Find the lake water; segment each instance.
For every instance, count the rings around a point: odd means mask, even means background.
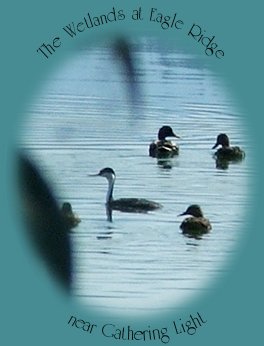
[[[212,283],[226,272],[244,234],[244,214],[249,202],[249,190],[251,170],[249,163],[250,141],[232,93],[225,87],[221,78],[206,68],[203,62],[172,47],[162,45],[154,39],[142,39],[132,44],[139,88],[142,96],[132,104],[124,71],[109,45],[81,49],[47,78],[39,95],[33,100],[22,126],[21,146],[31,155],[54,186],[59,203],[68,200],[83,221],[70,233],[73,245],[74,273],[73,295],[79,298],[80,303],[96,310],[116,314],[160,313],[180,307],[210,290]],[[105,201],[107,182],[103,177],[88,177],[106,166],[113,167],[117,176],[114,193],[114,197],[144,197],[161,203],[164,208],[147,214],[130,214],[114,211],[112,223],[106,220]],[[165,164],[161,164],[154,158],[148,157],[148,145],[157,135],[157,131],[163,125],[170,125],[179,136],[180,155]],[[212,232],[199,239],[188,238],[181,234],[179,226],[183,218],[177,216],[193,203],[199,203],[212,224]],[[211,149],[220,132],[226,132],[231,139],[231,144],[242,146],[247,154],[246,159],[240,163],[230,165],[225,169],[216,168]]]

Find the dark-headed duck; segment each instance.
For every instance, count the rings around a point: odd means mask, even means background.
[[[150,144],[149,149],[149,156],[153,157],[162,158],[172,157],[179,154],[179,148],[176,144],[171,141],[166,139],[167,137],[171,137],[180,138],[179,136],[175,134],[170,126],[164,126],[159,129],[158,136],[158,140],[155,141]]]
[[[222,147],[217,150],[214,155],[218,160],[235,161],[237,161],[242,160],[245,156],[245,152],[237,146],[230,146],[230,142],[228,137],[226,134],[222,133],[217,136],[217,139],[215,145],[211,148],[213,149],[217,148],[220,144]]]
[[[183,220],[183,221],[180,226],[181,229],[183,234],[200,235],[206,233],[210,231],[212,227],[208,219],[204,217],[201,209],[199,205],[194,204],[189,206],[186,210],[186,211],[179,215],[180,216],[185,215],[189,215],[191,216]]]

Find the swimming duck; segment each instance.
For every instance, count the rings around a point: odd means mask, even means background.
[[[211,225],[208,219],[204,217],[201,209],[199,205],[194,204],[189,206],[186,210],[186,211],[179,215],[179,216],[186,215],[190,215],[192,216],[188,217],[181,223],[180,228],[182,229],[182,233],[185,234],[189,234],[198,235],[202,234],[207,233],[212,229]]]
[[[158,140],[151,143],[149,147],[149,156],[154,157],[160,158],[167,157],[172,157],[179,154],[179,147],[174,143],[171,141],[165,139],[168,137],[172,137],[181,138],[175,134],[170,126],[164,126],[159,129],[158,136]]]
[[[106,206],[111,209],[126,212],[145,213],[162,207],[162,205],[158,203],[141,198],[123,198],[115,200],[113,198],[113,193],[114,185],[116,177],[114,170],[108,167],[99,171],[99,173],[92,176],[101,176],[106,178],[108,182],[108,189],[106,197]]]
[[[223,133],[222,133],[217,136],[217,139],[215,145],[211,148],[214,149],[218,146],[221,145],[223,146],[217,150],[214,155],[219,160],[233,161],[237,161],[242,160],[245,156],[245,152],[237,146],[231,147],[230,144],[229,139],[227,135]]]
[[[67,202],[64,202],[61,209],[62,216],[69,228],[73,228],[77,226],[81,221],[79,217],[74,213],[73,212],[71,204]]]

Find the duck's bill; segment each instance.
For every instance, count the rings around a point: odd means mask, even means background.
[[[218,143],[214,143],[216,144],[211,148],[214,149],[218,146]]]
[[[181,137],[177,135],[174,133],[173,132],[173,137],[180,139]]]

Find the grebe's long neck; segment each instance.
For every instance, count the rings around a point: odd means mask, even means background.
[[[115,180],[115,176],[111,175],[113,176],[107,178],[108,182],[108,189],[106,197],[106,204],[110,203],[113,199],[113,192]]]

